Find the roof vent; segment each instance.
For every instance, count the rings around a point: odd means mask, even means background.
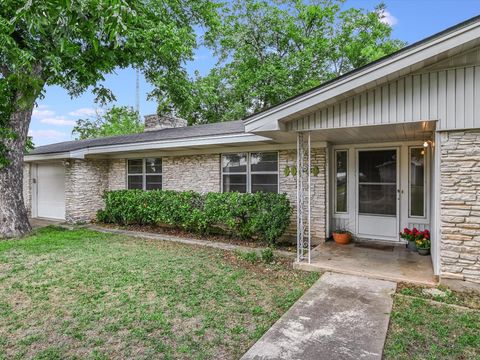
[[[160,129],[173,128],[184,127],[188,125],[187,121],[169,114],[160,115],[156,114],[150,115],[145,115],[145,131],[162,130]]]

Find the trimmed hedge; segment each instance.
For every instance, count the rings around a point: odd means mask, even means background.
[[[214,193],[200,194],[192,191],[182,192],[163,190],[148,191],[136,190],[107,191],[104,196],[105,204],[105,209],[98,211],[97,218],[98,222],[111,223],[122,225],[149,225],[170,226],[202,234],[210,233],[219,229],[228,234],[244,239],[257,239],[271,244],[278,240],[284,233],[289,225],[292,208],[286,194],[264,193],[245,194],[235,193]]]

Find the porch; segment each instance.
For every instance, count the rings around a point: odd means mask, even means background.
[[[422,256],[406,249],[404,245],[376,244],[361,242],[353,242],[347,245],[339,245],[332,241],[328,241],[315,247],[311,252],[311,259],[310,263],[303,261],[298,261],[294,263],[294,268],[309,271],[329,271],[352,275],[359,275],[377,279],[401,282],[402,281],[424,285],[437,285],[437,278],[434,274],[432,263],[430,256]]]

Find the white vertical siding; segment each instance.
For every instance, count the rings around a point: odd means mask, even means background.
[[[296,120],[291,121],[287,126],[289,130],[299,130],[346,127],[431,120],[438,120],[437,130],[472,128],[480,127],[480,66],[470,66],[431,71],[426,73],[409,75],[342,100]]]

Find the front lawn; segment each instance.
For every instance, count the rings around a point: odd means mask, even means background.
[[[445,288],[439,288],[446,293],[443,297],[424,294],[421,287],[412,285],[400,284],[394,299],[394,304],[391,316],[389,329],[384,351],[384,359],[406,359],[480,359],[480,295],[473,293],[457,293]]]
[[[76,358],[150,358],[237,359],[318,279],[318,274],[293,271],[288,260],[277,259],[273,265],[233,253],[207,248],[137,239],[85,230],[65,230],[57,228],[46,228],[25,239],[0,242],[0,358],[41,358],[45,359]]]

